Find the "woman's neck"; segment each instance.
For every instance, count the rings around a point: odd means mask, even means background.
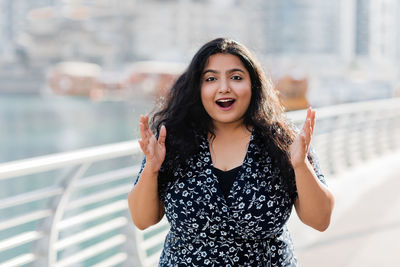
[[[239,124],[235,125],[229,124],[222,127],[219,125],[215,125],[214,134],[215,132],[215,136],[213,139],[210,134],[211,139],[209,141],[209,147],[213,166],[221,170],[226,171],[243,164],[244,159],[247,152],[249,143],[250,143],[251,129],[249,129],[243,124]]]
[[[221,124],[223,123],[214,124],[214,130],[215,138],[232,139],[249,136],[251,133],[251,128],[250,126],[250,130],[242,121],[237,123]]]

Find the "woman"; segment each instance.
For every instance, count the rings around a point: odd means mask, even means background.
[[[165,212],[171,227],[164,244],[159,266],[298,266],[286,224],[293,206],[302,222],[320,231],[324,231],[328,227],[334,203],[333,196],[326,187],[315,156],[309,148],[315,124],[315,112],[309,107],[304,125],[299,134],[286,119],[274,89],[254,57],[244,46],[230,39],[218,38],[207,43],[197,52],[187,69],[178,79],[172,88],[162,109],[153,116],[150,128],[147,115],[140,118],[140,146],[145,155],[141,171],[129,196],[129,206],[133,222],[140,229],[144,229],[160,221]]]

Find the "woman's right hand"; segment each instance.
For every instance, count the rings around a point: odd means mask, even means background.
[[[166,130],[165,125],[161,126],[160,132],[158,141],[155,136],[152,132],[149,127],[148,120],[148,115],[140,116],[140,121],[139,125],[140,129],[141,140],[138,141],[141,148],[146,157],[146,163],[145,167],[150,171],[155,173],[158,172],[165,158],[166,152],[165,144],[166,134]]]

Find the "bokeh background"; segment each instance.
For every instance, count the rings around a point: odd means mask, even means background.
[[[233,38],[249,47],[257,56],[280,90],[288,110],[303,108],[307,105],[318,107],[342,103],[399,96],[400,28],[400,2],[396,0],[344,0],[340,1],[284,0],[118,0],[0,0],[0,124],[0,162],[131,139],[137,136],[137,117],[152,110],[154,99],[165,91],[173,78],[184,69],[197,49],[208,40],[221,36]]]

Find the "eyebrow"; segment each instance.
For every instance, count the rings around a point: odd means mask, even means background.
[[[234,68],[234,69],[227,70],[226,72],[227,74],[232,73],[238,71],[244,73],[245,73],[242,69],[238,68]],[[204,75],[209,72],[217,74],[221,72],[212,69],[208,69],[204,71],[203,74]]]

